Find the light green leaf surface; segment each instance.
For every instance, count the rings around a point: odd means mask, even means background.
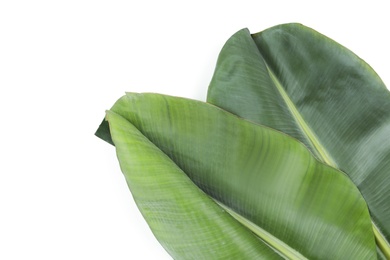
[[[281,131],[296,138],[305,144],[318,159],[345,172],[357,186],[368,203],[379,245],[386,256],[390,258],[390,159],[390,94],[378,76],[365,62],[348,50],[330,39],[308,28],[298,24],[287,24],[274,27],[252,36],[246,29],[240,31],[230,38],[220,53],[216,70],[208,91],[207,101],[239,116]]]
[[[128,121],[114,112],[108,111],[106,117],[109,123],[119,162],[129,187],[140,210],[154,234],[170,255],[176,259],[277,259],[282,258],[268,247],[253,234],[235,220],[195,185],[175,163],[144,136]]]
[[[240,223],[260,237],[271,248],[288,259],[376,259],[376,248],[368,210],[364,200],[354,184],[342,173],[316,160],[303,144],[297,140],[275,130],[248,122],[218,108],[205,103],[155,94],[128,94],[115,103],[108,115],[108,121],[112,120],[110,113],[119,115],[123,130],[118,131],[110,124],[112,137],[117,149],[118,157],[135,199],[139,205],[145,201],[142,196],[150,196],[149,210],[143,212],[145,219],[159,220],[158,225],[151,225],[152,230],[161,232],[160,242],[167,248],[177,243],[176,235],[186,231],[183,226],[191,230],[187,225],[214,226],[198,212],[199,220],[187,219],[185,209],[180,209],[184,215],[172,213],[171,208],[191,207],[195,210],[197,204],[215,213],[215,204],[205,198],[196,198],[204,195],[190,188],[191,192],[185,199],[181,199],[187,188],[180,187],[184,181],[186,187],[192,187],[181,171],[185,172],[196,185],[213,198]],[[131,188],[132,179],[144,183],[136,188]],[[190,251],[196,252],[195,245],[188,241],[179,246],[189,243]],[[164,179],[160,174],[168,174],[171,169],[176,171]],[[173,192],[166,191],[163,186],[169,183]],[[157,199],[165,194],[169,194],[164,202]],[[170,167],[162,170],[160,166],[166,164]],[[142,185],[152,185],[154,189],[149,189]],[[255,259],[243,256],[237,259]],[[217,243],[215,250],[220,250]]]

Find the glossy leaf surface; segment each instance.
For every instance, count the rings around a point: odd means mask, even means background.
[[[144,138],[137,132],[135,139],[141,139],[151,145],[148,140],[164,153],[156,152],[162,164],[169,163],[169,168],[180,169],[188,175],[192,181],[206,193],[217,201],[244,226],[248,228],[260,237],[274,250],[286,257],[294,259],[372,259],[376,257],[375,243],[368,210],[364,200],[354,184],[342,173],[316,160],[306,147],[295,139],[272,129],[251,123],[211,105],[200,102],[154,94],[127,94],[114,105],[111,111],[121,117],[124,128],[116,133],[110,125],[115,146],[121,143],[117,151],[126,178],[132,178],[131,172],[146,167],[137,178],[151,178],[144,183],[153,180],[157,187],[168,182],[154,177],[147,177],[154,164],[149,151],[144,153],[138,150],[143,146],[134,141],[132,135],[126,136],[127,125],[134,125],[129,129],[138,129]],[[147,221],[150,215],[161,220],[158,229],[166,228],[164,232],[177,233],[183,232],[182,225],[189,225],[186,219],[172,213],[156,201],[153,211],[143,212]],[[194,205],[193,200],[199,200],[195,194],[184,200],[172,201],[172,204]],[[148,193],[147,189],[131,189],[136,201],[143,193]],[[123,165],[133,153],[139,163]],[[168,245],[176,243],[169,235],[159,241]],[[214,225],[207,220],[198,219],[194,224]],[[164,188],[156,188],[157,192],[154,196],[159,197],[159,192],[164,193]],[[172,189],[182,189],[176,186],[172,176]],[[215,202],[205,200],[206,204],[215,205]],[[123,122],[123,117],[128,123]],[[160,168],[158,163],[156,169]]]

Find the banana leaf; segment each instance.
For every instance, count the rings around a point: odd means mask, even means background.
[[[280,259],[280,256],[262,242],[252,233],[233,218],[196,186],[175,163],[144,136],[127,120],[114,112],[108,111],[106,117],[110,124],[112,135],[115,141],[117,153],[121,168],[126,178],[129,187],[140,210],[147,220],[153,232],[167,251],[175,258],[190,259],[206,259],[212,256],[218,259],[235,258],[254,259],[259,256],[269,259]]]
[[[368,204],[378,245],[385,256],[390,260],[390,93],[379,77],[371,67],[349,50],[321,34],[300,24],[286,24],[273,27],[253,35],[246,29],[239,31],[227,41],[218,58],[216,70],[209,87],[207,101],[248,120],[274,128],[300,140],[321,161],[346,173],[360,190]]]
[[[106,127],[110,128],[111,141],[115,144],[120,165],[137,204],[156,237],[175,259],[271,259],[281,257],[291,259],[376,259],[375,239],[367,206],[358,189],[345,174],[317,160],[300,141],[276,130],[249,122],[210,104],[186,99],[155,94],[128,94],[116,102],[107,115],[108,124],[104,123],[99,132],[108,133]]]

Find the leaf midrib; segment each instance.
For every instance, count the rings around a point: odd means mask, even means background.
[[[376,241],[377,246],[386,258],[390,259],[390,246],[388,242],[386,240],[383,235],[378,228],[374,222],[372,222],[373,229]]]
[[[307,258],[284,242],[270,233],[260,227],[246,218],[236,212],[227,206],[216,200],[213,200],[235,219],[244,226],[250,230],[255,234],[277,253],[286,259],[297,260],[309,260]]]
[[[308,139],[310,143],[315,150],[313,151],[317,154],[318,159],[331,166],[338,169],[338,167],[335,161],[321,143],[317,136],[307,124],[294,104],[291,100],[283,87],[280,82],[272,71],[266,63],[265,65],[272,81],[279,92],[282,98],[285,102],[287,106],[295,121],[302,131]]]
[[[339,168],[337,164],[324,147],[316,135],[310,127],[305,121],[296,107],[288,95],[280,82],[276,76],[264,60],[264,63],[271,79],[280,94],[282,98],[285,102],[291,114],[298,126],[305,135],[310,143],[317,158],[326,164],[334,168],[338,169],[342,172]],[[386,257],[390,259],[390,246],[384,236],[373,221],[371,218],[371,221],[377,246]]]

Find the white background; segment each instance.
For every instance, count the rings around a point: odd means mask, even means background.
[[[212,75],[218,54],[225,41],[239,29],[247,27],[254,33],[280,23],[299,22],[309,26],[343,44],[361,57],[375,69],[387,86],[390,86],[389,8],[385,1],[197,1],[72,1],[16,1],[0,1],[0,139],[0,259],[171,259],[154,238],[137,209],[129,192],[116,159],[114,148],[94,136],[95,131],[104,116],[104,112],[126,91],[137,92],[154,92],[205,100],[207,87]]]

